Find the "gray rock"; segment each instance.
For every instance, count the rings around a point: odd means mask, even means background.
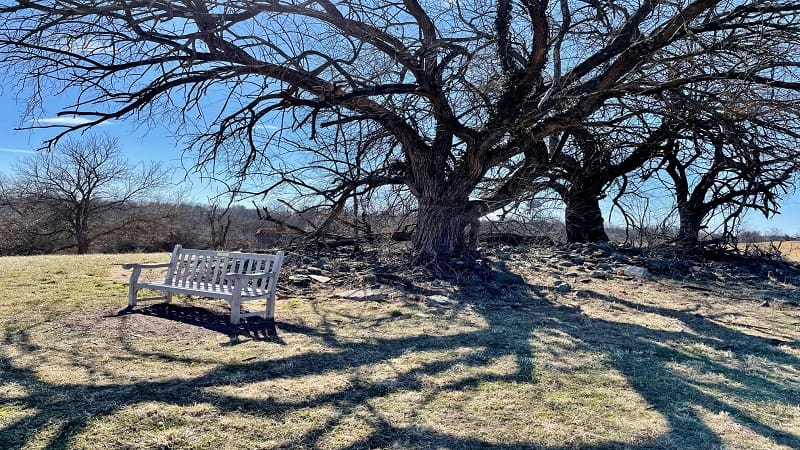
[[[425,298],[429,302],[435,303],[441,305],[449,305],[455,302],[448,297],[449,296],[438,294],[434,295],[430,295]]]
[[[315,281],[323,284],[329,282],[332,278],[320,275],[315,275],[311,274],[313,275],[308,275],[308,278]]]
[[[524,279],[519,275],[511,272],[499,270],[492,270],[491,277],[495,282],[503,284],[524,284]]]
[[[646,278],[650,278],[651,275],[647,268],[643,267],[635,266],[623,266],[620,271],[625,275],[633,277]]]
[[[306,272],[310,274],[318,275],[322,273],[323,271],[323,269],[319,267],[313,266],[307,266],[306,268]]]
[[[564,294],[568,293],[572,290],[572,286],[562,280],[558,280],[554,282],[554,284],[555,290],[560,293]]]
[[[375,289],[355,289],[335,292],[334,297],[343,298],[359,301],[380,301],[388,299],[389,295],[386,291]]]
[[[609,260],[613,262],[629,264],[631,259],[627,256],[619,252],[612,252],[608,257]]]
[[[512,255],[508,252],[502,251],[497,251],[496,250],[495,255],[498,259],[505,261],[511,260]]]
[[[306,276],[302,275],[293,275],[288,278],[288,282],[292,285],[299,287],[308,287],[310,283],[310,279]]]
[[[606,263],[601,263],[597,264],[597,270],[603,270],[607,271],[612,270],[612,266],[610,264]]]
[[[607,273],[602,271],[592,271],[589,275],[591,278],[602,279],[604,280],[608,278]]]
[[[364,283],[373,284],[377,283],[379,281],[377,276],[374,274],[370,273],[363,275],[362,279]]]
[[[673,265],[673,261],[665,259],[655,258],[651,258],[646,260],[645,265],[647,268],[656,272],[666,272],[670,270]]]

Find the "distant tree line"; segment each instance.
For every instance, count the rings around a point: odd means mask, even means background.
[[[22,255],[65,252],[83,254],[91,252],[167,251],[177,244],[203,248],[221,248],[226,246],[256,248],[256,230],[263,225],[254,209],[211,201],[206,205],[190,205],[170,197],[169,171],[157,163],[130,165],[122,154],[117,140],[107,136],[88,136],[81,139],[68,139],[49,151],[43,151],[17,164],[10,175],[0,179],[0,255]]]

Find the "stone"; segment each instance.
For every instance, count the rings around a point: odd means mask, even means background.
[[[779,272],[770,270],[767,274],[767,278],[771,281],[779,281],[783,278],[781,274]]]
[[[612,266],[610,264],[606,263],[601,263],[597,264],[597,270],[603,270],[607,271],[612,270]]]
[[[377,289],[355,289],[335,292],[334,297],[343,298],[360,301],[382,301],[388,299],[389,296],[387,292]]]
[[[591,278],[602,279],[604,280],[608,278],[607,274],[605,272],[595,270],[597,271],[592,271],[589,275]]]
[[[651,275],[647,268],[643,267],[635,266],[624,266],[620,269],[620,273],[631,277],[650,278]]]
[[[645,265],[647,268],[656,272],[668,272],[673,266],[673,261],[665,259],[655,258],[651,258],[646,260]]]
[[[498,283],[505,284],[524,284],[524,280],[522,276],[511,272],[499,270],[493,270],[491,273],[492,280]]]
[[[447,288],[453,287],[451,283],[447,281],[439,279],[436,279],[432,281],[433,286]]]
[[[441,305],[448,305],[453,303],[455,302],[448,297],[449,296],[438,294],[434,294],[436,295],[430,295],[426,297],[427,301]]]
[[[608,256],[608,260],[619,263],[629,264],[631,259],[627,256],[619,252],[613,252]]]
[[[308,287],[310,283],[310,279],[306,276],[300,275],[293,275],[288,277],[288,282],[293,285],[299,287]]]
[[[306,272],[310,274],[318,275],[322,273],[323,271],[324,270],[319,267],[313,266],[307,266],[306,268]]]
[[[369,284],[374,284],[378,282],[378,277],[374,274],[370,273],[363,275],[362,280],[363,282]]]
[[[312,280],[323,284],[329,282],[332,278],[320,275],[314,275],[308,275],[308,277]]]
[[[498,259],[506,261],[511,260],[512,255],[508,252],[504,251],[495,251],[495,255]]]
[[[568,293],[572,290],[572,286],[562,280],[558,280],[554,282],[554,286],[557,292],[564,294]]]

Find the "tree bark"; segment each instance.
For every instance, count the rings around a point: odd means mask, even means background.
[[[439,201],[427,199],[422,199],[419,204],[417,222],[414,237],[414,258],[418,263],[427,264],[446,265],[451,259],[472,254],[476,251],[480,213],[469,205],[467,201],[446,203]]]
[[[90,241],[89,239],[88,232],[82,231],[78,231],[76,234],[77,248],[77,252],[80,256],[88,253]]]
[[[604,229],[604,221],[599,204],[600,193],[584,189],[569,192],[564,198],[565,206],[565,216],[566,236],[568,242],[589,242],[608,241],[609,239]]]
[[[702,225],[702,221],[705,215],[690,208],[685,206],[684,207],[678,206],[679,218],[679,227],[678,234],[675,240],[676,244],[682,247],[689,248],[697,246],[699,239],[699,233]]]

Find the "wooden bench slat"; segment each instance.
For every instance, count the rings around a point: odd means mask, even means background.
[[[170,263],[165,279],[165,283],[167,281],[171,282],[173,279],[177,265],[179,254],[181,249],[181,245],[176,245],[171,256]]]

